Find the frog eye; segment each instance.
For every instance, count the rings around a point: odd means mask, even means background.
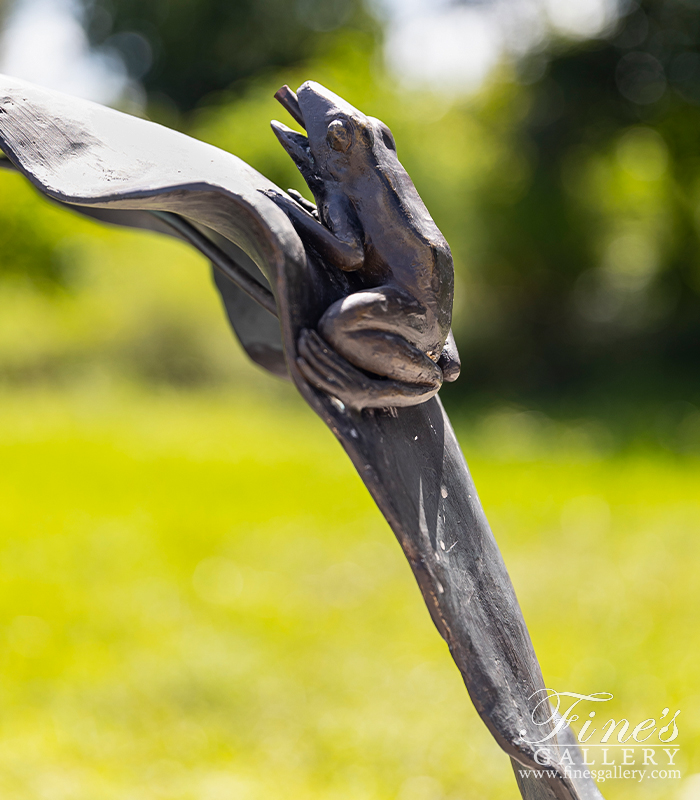
[[[396,151],[396,146],[395,141],[393,135],[390,130],[386,125],[382,123],[380,127],[383,141],[386,147],[391,150]]]
[[[348,124],[340,120],[334,120],[328,125],[327,136],[328,142],[331,148],[340,152],[345,152],[350,148],[352,137]]]

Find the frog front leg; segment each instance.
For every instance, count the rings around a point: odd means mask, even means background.
[[[351,213],[342,199],[327,201],[324,217],[328,228],[303,208],[299,203],[280,193],[273,190],[267,190],[263,193],[274,201],[287,215],[305,245],[309,246],[330,263],[344,271],[353,271],[361,268],[364,262],[364,251],[361,234],[350,222]]]

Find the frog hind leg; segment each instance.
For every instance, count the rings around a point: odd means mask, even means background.
[[[436,394],[443,382],[443,372],[436,362],[436,355],[441,349],[440,336],[433,318],[416,298],[401,288],[387,285],[350,294],[330,306],[317,325],[319,333],[305,332],[299,339],[299,369],[310,383],[354,407],[380,407],[413,405],[423,402]]]
[[[347,406],[355,409],[396,407],[416,405],[430,399],[439,391],[442,381],[437,382],[430,385],[406,383],[389,379],[373,378],[351,364],[331,348],[319,335],[316,331],[304,329],[299,336],[297,366],[307,381],[316,388],[341,401]]]
[[[442,371],[435,362],[442,348],[437,327],[423,305],[409,292],[394,286],[381,286],[351,294],[331,305],[324,314],[318,325],[319,333],[341,356],[353,365],[374,374],[401,382],[429,385],[441,384],[443,378]]]

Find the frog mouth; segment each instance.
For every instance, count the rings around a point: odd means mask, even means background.
[[[274,96],[300,126],[306,129],[306,126],[303,114],[301,110],[297,95],[288,85],[285,85],[276,92]]]
[[[312,160],[310,150],[310,146],[308,137],[293,130],[280,122],[273,120],[271,126],[280,143],[301,170],[310,168]],[[301,127],[306,129],[304,118],[296,94],[286,85],[276,92],[275,97]]]
[[[273,119],[271,126],[278,139],[284,148],[298,166],[310,166],[311,158],[309,141],[307,137],[292,130],[285,125]]]

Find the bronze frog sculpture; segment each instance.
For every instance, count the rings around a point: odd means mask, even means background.
[[[298,340],[298,368],[312,385],[354,408],[417,405],[436,395],[444,380],[453,381],[459,376],[460,364],[451,329],[454,276],[450,248],[428,212],[405,169],[398,160],[394,139],[388,127],[380,120],[367,116],[318,83],[307,81],[295,93],[285,85],[275,96],[307,133],[306,137],[277,121],[271,122],[274,132],[299,169],[316,201],[315,206],[291,189],[288,196],[272,191],[265,192],[285,211],[307,248],[350,276],[350,292],[327,309],[318,323],[318,331],[303,330]]]

